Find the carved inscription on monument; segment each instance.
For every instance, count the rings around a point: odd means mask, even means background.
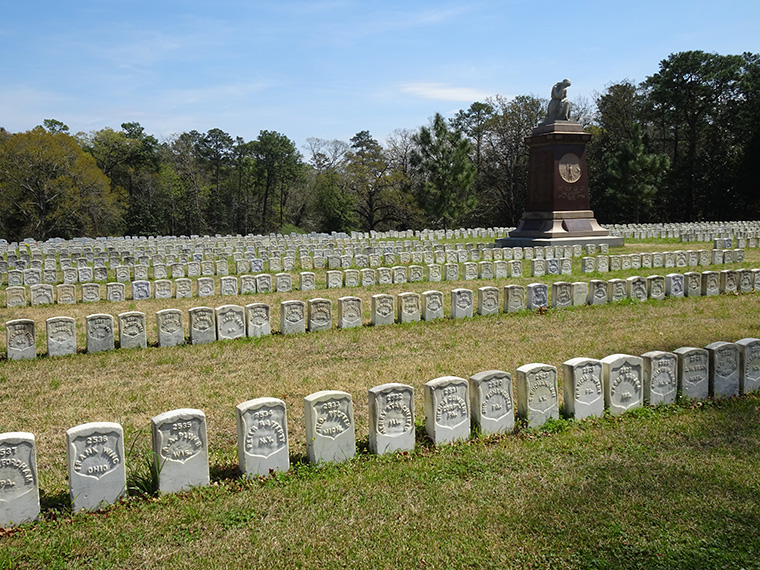
[[[73,470],[80,475],[99,479],[117,468],[122,462],[122,458],[119,453],[119,448],[118,444],[119,434],[115,432],[95,432],[85,436],[76,437],[72,442],[75,453],[75,458],[73,464]]]
[[[34,490],[36,485],[34,472],[30,466],[33,447],[31,443],[22,442],[11,444],[0,444],[0,503],[16,499]]]
[[[468,416],[468,407],[463,388],[456,385],[450,385],[435,391],[436,400],[435,404],[435,422],[440,425],[450,428],[454,428],[460,425],[466,421]]]
[[[413,429],[414,418],[411,410],[410,393],[406,391],[391,391],[378,396],[378,412],[376,422],[376,429],[379,434],[390,436],[397,436],[407,433]]]
[[[287,445],[287,435],[285,429],[285,408],[281,406],[263,406],[256,409],[248,410],[243,416],[246,428],[245,437],[245,452],[249,454],[267,458]]]
[[[317,434],[334,439],[335,438],[351,428],[351,421],[348,412],[349,401],[345,399],[332,399],[317,405],[317,413],[315,430]]]
[[[158,426],[157,431],[160,439],[159,443],[160,455],[163,460],[183,463],[198,454],[204,449],[205,443],[203,439],[202,421],[199,417],[186,419],[178,418],[173,422],[168,422]]]

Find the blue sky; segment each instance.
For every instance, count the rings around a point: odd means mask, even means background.
[[[610,83],[627,78],[638,82],[657,72],[659,62],[673,52],[695,49],[726,54],[760,51],[760,1],[611,1],[546,2],[517,0],[457,2],[447,1],[384,1],[278,0],[269,2],[132,0],[20,1],[2,0],[0,15],[0,125],[12,132],[25,131],[52,117],[68,124],[73,132],[115,128],[128,121],[139,121],[147,132],[162,139],[184,131],[217,128],[250,141],[263,129],[284,133],[302,149],[307,137],[347,140],[360,130],[369,130],[380,142],[396,128],[418,128],[437,112],[448,116],[487,96],[533,94],[547,98],[552,85],[566,76],[573,81],[569,97],[591,97]]]

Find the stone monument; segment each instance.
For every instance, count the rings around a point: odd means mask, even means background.
[[[569,118],[571,106],[567,96],[567,89],[571,84],[570,80],[565,79],[553,86],[546,119],[524,140],[530,150],[526,209],[517,228],[509,233],[509,237],[496,240],[497,247],[549,245],[595,244],[606,243],[612,246],[623,245],[623,238],[611,236],[609,231],[598,225],[590,206],[585,146],[591,138],[578,123]]]

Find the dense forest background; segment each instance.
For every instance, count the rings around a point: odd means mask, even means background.
[[[95,132],[71,134],[65,124],[52,118],[28,132],[11,134],[0,127],[0,238],[9,239],[118,235],[173,235],[406,229],[517,225],[525,203],[528,155],[523,140],[544,117],[547,101],[529,94],[508,99],[498,95],[461,110],[448,120],[438,113],[420,129],[397,129],[382,143],[363,130],[347,141],[310,138],[301,151],[285,134],[264,130],[251,142],[217,129],[185,132],[159,142],[138,123],[123,123],[119,130],[107,127]],[[760,196],[756,163],[760,155],[760,54],[722,55],[691,51],[673,54],[659,63],[659,71],[639,84],[626,80],[609,85],[590,102],[571,97],[573,117],[593,136],[588,149],[592,206],[600,223],[760,219]]]

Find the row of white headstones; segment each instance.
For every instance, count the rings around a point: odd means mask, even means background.
[[[559,308],[589,304],[605,304],[630,298],[642,301],[649,299],[661,300],[668,296],[709,296],[724,293],[749,292],[760,290],[760,269],[730,270],[680,273],[574,283],[560,281],[552,284],[551,306]],[[263,303],[252,303],[245,306],[230,304],[215,308],[197,307],[189,309],[189,339],[192,344],[201,344],[214,341],[266,335],[271,333],[270,305]],[[370,324],[375,326],[403,322],[428,321],[444,317],[444,293],[432,289],[422,293],[404,292],[397,295],[377,294],[372,296]],[[500,290],[492,285],[477,289],[477,315],[487,315],[537,309],[549,306],[549,285],[542,283],[533,283],[526,286],[506,285],[500,302]],[[280,331],[284,334],[300,333],[331,329],[333,325],[333,304],[330,299],[317,298],[306,301],[290,300],[280,302]],[[6,353],[9,360],[31,359],[37,356],[35,321],[31,319],[17,319],[6,322]],[[75,318],[57,315],[46,320],[47,356],[62,356],[77,353]],[[86,349],[89,353],[115,349],[115,320],[112,315],[100,313],[86,316]],[[119,347],[124,348],[145,348],[147,344],[147,325],[145,312],[129,311],[118,315],[119,331]],[[182,311],[178,309],[164,309],[156,313],[156,326],[159,346],[174,346],[186,342]],[[342,329],[362,326],[362,299],[354,296],[345,296],[338,299],[337,326]],[[474,291],[464,288],[450,290],[450,318],[466,318],[474,316]]]
[[[704,348],[684,347],[671,352],[652,351],[640,356],[613,354],[600,360],[580,357],[562,363],[563,416],[579,420],[601,416],[607,408],[613,416],[644,405],[669,404],[681,399],[724,398],[752,392],[760,388],[760,339],[747,338],[734,342],[715,342]],[[466,379],[453,376],[440,377],[424,384],[425,433],[436,446],[468,439],[474,426],[482,434],[508,433],[514,429],[515,417],[522,418],[528,428],[541,426],[560,415],[557,367],[534,362],[517,368],[514,383],[510,372],[495,370],[481,372]],[[114,503],[127,494],[123,431],[120,423],[93,422],[71,428],[66,434],[70,499],[73,510],[95,510]],[[152,449],[159,493],[178,492],[210,483],[206,415],[199,409],[177,409],[152,418]],[[236,407],[239,468],[245,477],[258,477],[289,470],[290,462],[285,401],[264,397],[243,402]],[[351,459],[357,453],[352,394],[330,390],[317,392],[303,398],[307,458],[313,464],[336,463]],[[39,518],[40,508],[34,434],[22,432],[0,433],[0,527],[9,527]],[[415,450],[415,407],[413,386],[394,383],[373,387],[368,392],[369,452],[383,454]]]

